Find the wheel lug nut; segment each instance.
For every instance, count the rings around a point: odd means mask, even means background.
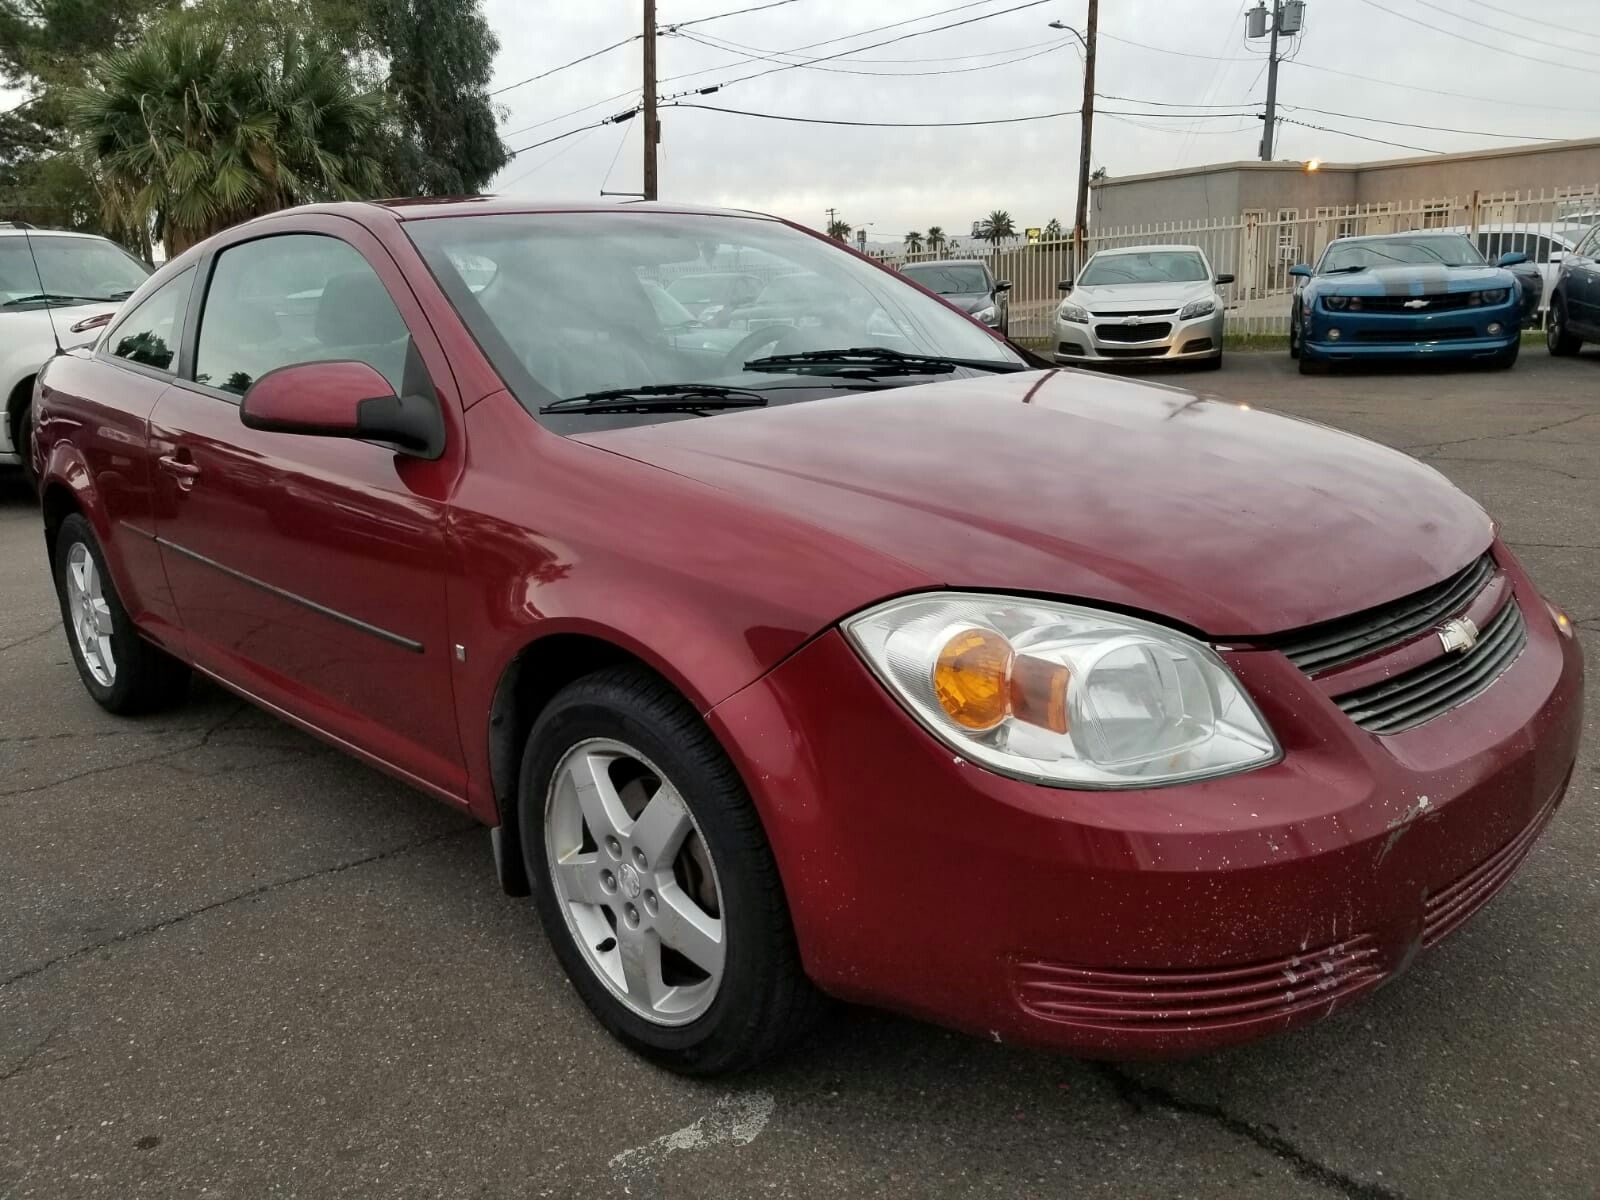
[[[626,906],[625,912],[626,920],[630,926],[637,926],[640,921],[638,910],[631,904]]]
[[[647,868],[647,859],[643,851],[636,847],[633,851],[633,859],[636,866],[642,870]]]
[[[602,886],[608,891],[616,891],[616,880],[612,872],[607,870],[601,872],[601,878]]]
[[[644,894],[643,901],[646,911],[652,916],[656,915],[658,908],[658,903],[656,895],[653,891],[647,890]]]
[[[618,840],[614,837],[608,836],[605,843],[608,851],[614,858],[621,858],[622,854],[621,846]]]

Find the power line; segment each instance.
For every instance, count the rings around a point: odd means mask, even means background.
[[[983,58],[994,58],[1039,48],[1039,43],[1035,41],[1027,44],[984,52],[976,52],[947,56],[920,58],[858,58],[847,56],[854,63],[913,65],[932,63],[957,62]],[[754,56],[769,54],[780,56],[799,57],[792,51],[777,51],[751,46],[728,39],[702,33],[697,36],[717,44],[719,48],[728,48],[746,52]],[[1064,44],[1071,44],[1072,39],[1063,39]]]
[[[1462,16],[1427,0],[1414,0],[1422,6],[1477,26],[1486,31],[1510,36],[1532,43],[1572,53],[1570,46],[1564,43],[1548,41],[1517,31],[1489,24],[1471,17]]]
[[[1100,109],[1100,114],[1113,121],[1148,130],[1184,136],[1195,135],[1232,135],[1247,132],[1257,128],[1253,125],[1245,125],[1234,128],[1219,130],[1198,129],[1191,126],[1178,127],[1157,125],[1131,118],[1115,115]]]
[[[725,18],[782,6],[796,2],[796,0],[771,0],[771,2],[671,24],[662,27],[662,32],[669,33],[688,26],[700,24]]]
[[[1280,117],[1285,123],[1323,132],[1388,146],[1419,151],[1428,154],[1442,154],[1439,150],[1392,141],[1300,121],[1287,117]]]
[[[610,51],[642,39],[643,34],[636,34],[596,50],[543,72],[487,93],[492,97],[544,78],[597,57]]]
[[[1397,10],[1380,5],[1373,0],[1359,0],[1368,6],[1424,28],[1491,51],[1497,54],[1592,75],[1600,75],[1600,71],[1525,54],[1491,43],[1477,40],[1422,20]]]
[[[502,139],[548,125],[588,111],[599,106],[640,94],[642,89],[635,87],[570,111],[514,130],[508,131],[500,135]]]
[[[543,160],[502,184],[497,191],[507,192],[518,183],[548,166],[573,148],[585,142],[587,138],[599,126],[590,126],[580,132],[585,135],[576,140],[568,143]]]
[[[902,41],[964,26],[1039,6],[1052,0],[1025,0],[1025,2],[1008,8],[931,28],[898,35],[883,41],[819,57],[804,65],[811,66],[862,51],[879,48]],[[709,85],[709,90],[717,90],[756,78],[795,69],[802,64],[784,64]],[[690,89],[661,98],[667,100],[697,93],[704,94],[707,89]]]
[[[1496,13],[1517,18],[1525,15],[1506,10],[1483,2],[1483,0],[1468,0],[1469,3]],[[1565,29],[1569,33],[1585,37],[1600,39],[1600,33],[1585,31],[1566,24]]]
[[[573,129],[521,148],[507,152],[510,159],[530,151],[565,139],[588,130],[601,127],[607,124],[620,123],[631,119],[638,114],[640,109],[636,108],[590,124]]]
[[[1490,131],[1471,130],[1408,122],[1319,109],[1301,105],[1286,105],[1291,111],[1315,113],[1321,115],[1408,128],[1473,136],[1537,142],[1551,141],[1548,135],[1516,135]]]
[[[1261,61],[1259,56],[1252,55],[1242,56],[1222,56],[1201,54],[1150,45],[1107,33],[1101,32],[1099,36],[1119,43],[1157,52],[1182,57],[1217,62],[1256,62]]]
[[[823,72],[891,78],[948,75],[989,70],[1022,62],[1055,52],[1072,43],[1071,39],[1063,39],[1043,47],[1035,46],[1030,52],[1013,58],[967,67],[917,71],[892,71],[858,70],[842,66],[825,66],[810,62],[800,62],[787,64],[796,68],[817,70]],[[690,34],[679,35],[709,48],[733,52]],[[769,61],[780,61],[763,53],[753,57]]]
[[[1285,59],[1297,67],[1400,89],[1491,104],[1538,109],[1542,111],[1567,112],[1587,114],[1600,113],[1600,109],[1554,106],[1535,101],[1503,99],[1494,97],[1482,96],[1397,82],[1332,68],[1298,59]]]
[[[1012,124],[1079,116],[1079,110],[1072,110],[999,118],[959,121],[902,122],[857,120],[811,117],[789,114],[777,114],[676,100],[667,107],[681,107],[768,120],[834,126],[881,128],[947,128]],[[1174,115],[1199,119],[1232,119],[1255,116],[1253,112],[1234,111],[1225,113],[1187,113]],[[1123,116],[1148,116],[1152,114],[1103,109],[1096,111]]]

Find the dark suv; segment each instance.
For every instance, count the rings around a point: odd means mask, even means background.
[[[1588,230],[1562,261],[1553,285],[1546,325],[1547,345],[1552,355],[1576,355],[1585,340],[1600,341],[1600,223]]]

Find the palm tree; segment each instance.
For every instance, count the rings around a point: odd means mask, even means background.
[[[834,219],[829,222],[827,229],[828,236],[842,242],[848,241],[852,231],[851,225],[840,219]]]
[[[905,235],[904,244],[906,251],[913,254],[921,252],[924,246],[924,241],[922,233],[913,230]]]
[[[1009,213],[1004,210],[994,210],[980,222],[975,234],[996,247],[1002,240],[1016,236],[1015,224]]]
[[[938,226],[930,226],[927,231],[925,237],[926,244],[929,251],[937,254],[944,248],[946,241],[946,236],[942,228]]]
[[[272,53],[247,55],[233,48],[225,32],[185,19],[159,25],[134,46],[100,61],[91,76],[99,82],[73,95],[73,120],[108,221],[126,228],[155,228],[172,257],[207,236],[244,219],[301,202],[358,198],[380,194],[383,182],[374,150],[383,132],[385,109],[379,96],[360,92],[340,55],[287,39]]]
[[[1042,233],[1042,240],[1048,242],[1061,240],[1063,236],[1063,229],[1058,219],[1052,217],[1044,227]]]

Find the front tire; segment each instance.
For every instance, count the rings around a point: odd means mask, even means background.
[[[1561,357],[1576,355],[1582,347],[1582,339],[1572,334],[1569,329],[1565,301],[1563,297],[1558,296],[1553,299],[1546,318],[1546,335],[1547,347],[1551,355]]]
[[[1300,321],[1297,313],[1292,313],[1290,322],[1288,351],[1291,360],[1300,360],[1302,353],[1300,342]]]
[[[1217,355],[1201,360],[1197,363],[1197,369],[1204,371],[1217,371],[1221,369],[1223,362],[1223,355],[1219,352]]]
[[[106,710],[124,716],[171,707],[185,697],[190,673],[188,667],[144,639],[136,630],[119,597],[105,563],[103,552],[88,521],[76,512],[65,519],[56,538],[54,564],[58,597],[73,659],[89,695]]]
[[[518,814],[525,860],[541,922],[561,964],[585,1003],[615,1038],[664,1067],[687,1074],[712,1075],[747,1069],[780,1052],[813,1024],[821,999],[803,972],[777,869],[753,805],[730,761],[693,709],[662,680],[640,669],[617,667],[571,683],[548,704],[528,737],[520,780]]]
[[[38,481],[32,461],[32,443],[33,419],[31,397],[24,400],[17,414],[11,431],[13,448],[19,459],[23,478],[31,490],[36,492],[38,488]]]
[[[1511,368],[1516,362],[1519,356],[1520,341],[1513,342],[1509,347],[1495,355],[1491,361],[1491,368],[1502,370]]]

